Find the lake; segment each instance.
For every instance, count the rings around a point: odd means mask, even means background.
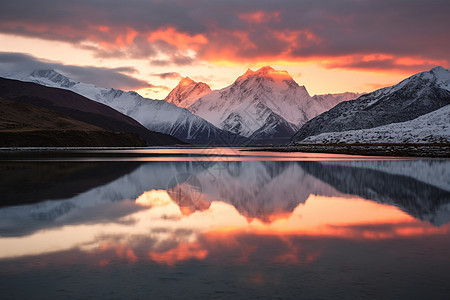
[[[43,299],[66,298],[119,299],[125,298],[166,299],[447,299],[450,291],[450,160],[354,156],[333,154],[261,152],[227,148],[187,149],[71,150],[51,152],[19,152],[0,156],[0,299]]]

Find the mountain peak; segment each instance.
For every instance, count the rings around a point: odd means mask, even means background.
[[[448,72],[448,70],[441,66],[437,66],[433,68],[429,71],[432,72],[440,72],[444,71]]]
[[[295,82],[288,72],[284,70],[276,70],[270,66],[265,66],[255,71],[251,71],[253,70],[249,69],[235,81],[238,82],[250,78],[263,78],[268,79],[275,82],[290,81]]]
[[[183,77],[180,81],[176,87],[172,90],[164,100],[168,102],[184,108],[188,107],[198,99],[207,94],[211,92],[211,88],[205,83],[201,82],[196,82],[188,77]]]
[[[39,70],[33,70],[30,74],[30,76],[39,77],[48,77],[57,75],[61,75],[61,74],[57,72],[53,69],[41,69]]]
[[[189,85],[193,83],[195,84],[196,82],[191,79],[190,77],[186,76],[187,77],[182,78],[179,83],[178,85],[183,86]]]
[[[54,83],[58,83],[61,87],[69,88],[74,86],[74,85],[78,83],[65,76],[58,72],[53,69],[41,69],[39,70],[35,70],[31,72],[29,76],[32,77],[38,78],[40,83],[45,85],[45,82],[41,82],[41,80],[45,81],[49,81]]]
[[[429,72],[439,78],[449,80],[450,78],[450,70],[442,67],[443,66],[437,66],[433,68],[429,71]]]

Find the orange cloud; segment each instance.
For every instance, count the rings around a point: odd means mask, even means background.
[[[276,11],[272,12],[258,11],[254,12],[244,13],[237,15],[240,19],[249,23],[259,24],[266,23],[271,20],[274,20],[278,22],[280,21],[280,13]]]
[[[169,44],[174,45],[183,50],[192,49],[194,50],[199,49],[200,46],[208,43],[208,39],[204,35],[200,34],[192,35],[178,32],[174,27],[166,27],[168,28],[160,29],[156,30],[149,33],[147,39],[149,42],[153,42],[159,40],[165,41]]]

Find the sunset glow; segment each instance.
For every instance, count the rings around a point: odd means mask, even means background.
[[[73,3],[46,1],[40,4],[38,14],[33,8],[35,3],[27,0],[0,3],[0,67],[3,72],[22,70],[21,61],[3,58],[12,53],[26,54],[36,62],[50,63],[55,69],[59,65],[78,66],[86,70],[75,79],[88,83],[127,90],[136,90],[144,96],[162,100],[180,79],[157,76],[170,72],[208,83],[215,90],[230,84],[248,68],[256,69],[266,65],[289,72],[300,85],[305,85],[311,95],[349,91],[366,92],[379,87],[392,85],[417,72],[427,70],[437,65],[448,67],[450,59],[448,52],[449,45],[448,32],[448,1],[416,2],[412,5],[398,1],[392,3],[343,1],[338,5],[333,1],[303,3],[287,1],[262,3],[257,1],[238,2],[220,1],[135,1],[131,4],[117,1],[97,5],[89,1]],[[127,82],[108,81],[106,71],[103,82],[86,76],[92,66],[103,68],[111,73],[118,72],[127,78]]]

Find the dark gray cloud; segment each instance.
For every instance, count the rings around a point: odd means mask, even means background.
[[[152,87],[152,85],[147,82],[130,76],[123,73],[139,73],[136,69],[132,67],[106,68],[89,66],[82,66],[66,65],[61,63],[41,60],[30,55],[21,53],[16,53],[0,52],[0,74],[21,72],[25,72],[42,69],[53,69],[73,79],[81,82],[94,84],[98,86],[108,88],[112,87],[127,90],[139,89],[146,87]]]
[[[418,62],[414,64],[400,65],[396,62],[396,60],[391,58],[385,59],[364,60],[360,57],[355,57],[349,61],[337,62],[325,64],[326,68],[338,68],[355,69],[386,70],[409,70],[412,72],[417,72],[430,69],[436,66],[430,63],[424,62]]]
[[[115,0],[103,1],[80,0],[76,1],[26,0],[0,2],[0,32],[58,40],[68,41],[79,45],[85,41],[100,42],[118,46],[98,49],[97,55],[103,57],[121,57],[147,58],[157,66],[192,64],[195,59],[182,55],[182,48],[191,46],[197,51],[199,59],[224,59],[240,61],[279,56],[294,60],[306,60],[319,57],[335,57],[379,53],[450,62],[450,41],[448,37],[450,2],[446,0],[336,0],[313,1],[282,0],[278,1],[199,0],[157,1],[138,0],[124,1]],[[176,32],[192,38],[199,34],[207,39],[208,43],[189,44],[197,41],[163,35],[150,42],[147,38],[152,31],[174,28]],[[127,38],[131,29],[138,34],[124,45],[117,38]],[[170,57],[165,61],[157,58],[162,52]]]
[[[165,66],[163,67],[172,66],[181,66],[192,65],[195,61],[195,59],[191,57],[182,55],[173,55],[168,59],[154,59],[150,61],[150,65],[160,67]]]
[[[167,72],[163,73],[155,73],[149,75],[154,76],[161,78],[162,79],[173,79],[177,80],[182,78],[183,76],[177,72]]]

